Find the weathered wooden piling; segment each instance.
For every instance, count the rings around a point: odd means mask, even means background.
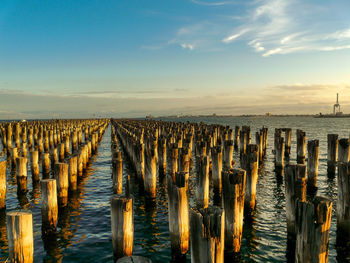
[[[56,180],[54,179],[45,179],[41,180],[41,200],[42,204],[41,208],[42,220],[42,230],[44,234],[47,234],[56,231],[56,227],[58,215],[57,196],[57,191]]]
[[[42,169],[43,179],[48,179],[50,174],[50,154],[46,152],[46,153],[43,154],[42,163]]]
[[[124,197],[116,196],[111,196],[111,222],[112,238],[114,257],[115,260],[125,256],[132,256],[133,250],[134,227],[133,216],[133,199]]]
[[[77,181],[78,169],[78,156],[76,155],[74,155],[69,158],[69,190],[71,191],[75,191],[77,190],[77,186],[78,180]]]
[[[190,215],[191,245],[191,262],[196,263],[205,263],[209,262],[216,263],[224,263],[225,231],[225,212],[222,208],[210,206],[210,207],[197,210],[191,209]]]
[[[287,232],[290,239],[295,239],[297,229],[296,228],[296,214],[297,200],[304,201],[306,200],[306,179],[307,181],[306,165],[300,164],[288,164],[285,168],[285,184],[286,206]]]
[[[258,146],[255,144],[251,144],[247,145],[246,153],[242,155],[242,167],[246,172],[245,194],[244,201],[244,207],[246,212],[250,213],[255,209],[256,193],[256,187],[258,179],[258,170],[259,166],[258,153]]]
[[[65,157],[65,145],[64,143],[60,143],[59,146],[59,162],[63,162]]]
[[[196,201],[197,207],[202,208],[204,208],[208,207],[209,201],[209,157],[207,156],[202,156],[200,160],[200,166],[199,171],[197,175],[196,196]]]
[[[33,243],[33,228],[32,213],[25,211],[12,211],[7,213],[7,233],[9,253],[9,262],[24,263],[32,263],[33,261],[34,246]]]
[[[122,183],[123,177],[123,165],[121,152],[116,152],[113,157],[112,160],[112,173],[113,189],[114,193],[118,194],[122,194],[122,190],[123,182]]]
[[[222,169],[222,150],[221,146],[215,146],[217,147],[212,148],[211,152],[212,162],[212,178],[214,187],[214,191],[219,194],[221,193],[222,187],[222,179],[221,175]]]
[[[58,148],[52,148],[50,151],[50,158],[51,166],[51,170],[54,170],[54,167],[55,163],[59,162],[58,161],[57,152],[58,154],[57,149]]]
[[[327,173],[330,175],[335,175],[336,167],[337,167],[338,155],[338,134],[328,134],[327,137]]]
[[[285,145],[285,149],[284,154],[287,161],[289,160],[291,151],[291,147],[292,133],[292,129],[290,128],[284,128],[283,131],[285,132],[284,143]]]
[[[263,158],[264,149],[263,148],[263,134],[260,130],[259,132],[256,132],[256,144],[258,147],[259,159],[259,163],[262,162]]]
[[[239,140],[240,136],[239,137],[240,133],[240,128],[239,126],[235,126],[234,142],[234,149],[238,149],[239,144]]]
[[[18,152],[18,148],[15,147],[11,149],[11,164],[12,170],[15,170],[16,168],[16,160],[19,156]]]
[[[181,257],[181,256],[186,254],[189,248],[189,212],[187,190],[187,177],[186,172],[177,172],[175,175],[175,179],[174,181],[172,175],[167,175],[168,206],[168,211],[169,229],[171,244],[173,258]]]
[[[233,166],[233,141],[231,140],[227,140],[225,141],[224,142],[223,159],[223,166],[228,169],[231,169]]]
[[[0,209],[4,209],[5,208],[6,192],[7,188],[6,171],[6,161],[0,161]]]
[[[296,247],[295,262],[300,263],[308,262],[315,263],[328,262],[329,234],[332,210],[332,202],[327,198],[319,196],[308,202],[298,200],[297,205],[297,226]]]
[[[223,189],[223,202],[225,213],[225,249],[229,252],[239,252],[241,245],[241,240],[243,229],[244,200],[245,190],[246,172],[241,169],[233,169],[229,170],[222,171]]]
[[[68,168],[69,168],[68,164],[64,163],[56,163],[55,166],[55,170],[54,175],[56,180],[57,188],[57,197],[59,206],[63,207],[67,205],[68,199],[69,180],[68,175]]]
[[[306,143],[306,135],[304,131],[297,129],[296,133],[297,141],[297,163],[302,164],[306,163],[305,162]]]
[[[22,157],[18,157],[16,160],[16,171],[17,179],[18,191],[22,192],[26,192],[27,190],[27,158]]]
[[[146,157],[145,171],[144,180],[144,187],[145,193],[147,197],[152,199],[156,197],[157,176],[157,168],[156,157],[155,153],[152,149],[148,154]]]
[[[307,171],[307,181],[308,187],[315,188],[317,187],[318,165],[319,167],[319,140],[310,140],[312,141],[308,141],[307,147],[308,151]]]
[[[285,148],[285,145],[284,138],[282,137],[275,137],[275,165],[276,169],[282,169],[284,166]]]
[[[338,164],[338,189],[337,206],[336,204],[337,210],[337,224],[338,232],[342,233],[342,236],[350,242],[350,162],[346,163],[342,162]]]
[[[34,181],[38,181],[39,179],[39,152],[37,151],[32,151],[30,156],[31,166],[31,172],[33,180]]]
[[[350,140],[349,138],[343,138],[339,140],[338,151],[338,161],[341,162],[349,162],[350,160]]]

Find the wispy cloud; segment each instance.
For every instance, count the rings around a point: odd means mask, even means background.
[[[184,49],[188,49],[192,51],[193,49],[194,51],[195,46],[193,44],[181,43],[180,46]]]
[[[257,52],[259,52],[265,57],[278,54],[286,54],[304,51],[333,51],[337,50],[350,49],[350,27],[342,28],[343,24],[334,19],[334,13],[330,10],[325,11],[319,6],[323,3],[317,3],[310,7],[305,1],[297,0],[260,0],[255,2],[247,11],[245,18],[241,19],[242,23],[235,27],[232,33],[223,38],[222,42],[227,43],[231,43],[239,40],[243,40]]]
[[[234,1],[202,1],[196,0],[192,0],[190,1],[196,4],[208,6],[221,6],[229,4],[232,4],[236,2]]]

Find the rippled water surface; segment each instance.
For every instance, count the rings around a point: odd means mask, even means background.
[[[336,217],[335,210],[337,194],[337,179],[327,177],[327,133],[338,133],[340,138],[349,137],[349,130],[350,119],[317,119],[310,117],[245,117],[205,118],[179,118],[175,121],[186,121],[211,123],[233,126],[251,125],[252,142],[255,142],[255,131],[263,126],[269,127],[269,132],[267,156],[260,170],[257,191],[256,211],[251,222],[245,222],[242,243],[242,249],[240,262],[287,262],[287,240],[286,227],[284,183],[274,172],[274,157],[272,153],[274,128],[288,127],[293,129],[292,140],[291,161],[295,161],[296,155],[296,128],[306,131],[307,140],[320,139],[320,157],[318,183],[318,194],[327,196],[334,201],[330,236],[329,257],[329,262],[350,262],[336,253],[345,248],[336,246]],[[59,211],[58,233],[56,237],[43,241],[41,234],[41,216],[40,189],[39,185],[32,185],[31,179],[28,180],[28,192],[25,196],[17,197],[15,175],[7,171],[8,189],[6,201],[6,211],[21,208],[29,209],[33,211],[35,252],[34,257],[34,262],[113,262],[110,223],[110,206],[109,199],[112,194],[110,128],[109,126],[98,148],[98,154],[94,156],[87,172],[79,183],[79,192],[70,196],[69,206],[64,210]],[[141,255],[151,258],[153,262],[169,262],[171,257],[170,242],[168,228],[167,201],[165,188],[163,182],[159,182],[156,202],[151,204],[145,200],[134,177],[135,173],[127,158],[124,158],[124,176],[130,173],[132,180],[132,186],[131,191],[135,198],[134,205],[134,221],[135,225],[134,248],[134,255]],[[0,215],[0,261],[5,261],[8,255],[6,231],[6,223],[5,210]],[[194,189],[190,188],[190,196],[193,204]],[[192,170],[191,176],[193,181],[195,171]],[[236,151],[234,158],[238,161]]]

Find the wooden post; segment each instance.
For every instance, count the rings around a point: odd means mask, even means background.
[[[181,256],[186,254],[189,248],[189,217],[187,189],[187,177],[186,172],[178,172],[175,176],[175,182],[170,174],[167,177],[168,203],[168,212],[169,228],[171,244],[173,258],[181,257]]]
[[[258,169],[259,165],[258,154],[258,146],[255,144],[249,144],[248,146],[247,144],[246,154],[242,154],[242,167],[246,172],[245,196],[244,201],[244,207],[247,213],[252,213],[252,210],[253,212],[255,208],[256,194],[256,187],[258,179]]]
[[[175,147],[171,148],[171,159],[170,163],[171,163],[170,173],[174,176],[175,176],[175,174],[178,170],[178,153],[179,149],[178,148],[174,146]]]
[[[113,185],[113,189],[114,193],[118,194],[122,194],[123,178],[123,165],[121,152],[116,152],[116,156],[112,158],[112,173]]]
[[[115,260],[122,257],[127,256],[131,256],[133,251],[134,224],[133,215],[133,202],[132,198],[121,197],[115,195],[111,197],[111,220],[112,238],[114,257]]]
[[[42,230],[44,234],[48,234],[48,233],[56,231],[57,218],[58,216],[57,197],[56,180],[54,179],[45,179],[41,180],[41,196],[42,204],[41,208],[42,220]]]
[[[33,244],[33,228],[32,213],[24,211],[12,211],[7,213],[7,233],[9,252],[9,262],[24,263],[33,263],[33,251],[34,253]]]
[[[60,143],[59,148],[59,162],[63,162],[64,161],[65,153],[65,145],[64,143]]]
[[[156,157],[155,153],[153,149],[151,149],[148,153],[146,157],[146,162],[144,180],[144,187],[145,193],[148,198],[154,199],[156,196],[157,175]]]
[[[237,150],[239,145],[239,141],[240,135],[239,137],[240,133],[240,128],[239,126],[235,126],[235,130],[234,141],[234,149],[235,149]]]
[[[335,175],[336,168],[338,159],[338,134],[328,134],[327,137],[327,161],[327,171],[328,175]]]
[[[344,138],[339,140],[338,155],[338,161],[341,162],[349,162],[350,154],[350,146],[349,148],[350,143],[350,139],[346,138]]]
[[[308,151],[307,173],[307,182],[308,186],[315,190],[316,186],[317,188],[318,165],[319,167],[319,140],[310,140],[312,141],[308,141],[307,147]]]
[[[290,128],[286,128],[284,129],[285,135],[285,140],[284,138],[285,145],[285,149],[284,154],[287,161],[289,160],[291,151],[291,147],[292,133],[292,129]]]
[[[78,156],[76,155],[72,156],[71,156],[69,160],[69,190],[72,191],[76,191],[77,189],[77,176],[78,170],[77,172],[78,164]]]
[[[281,169],[284,167],[285,148],[284,138],[282,137],[278,137],[276,138],[275,139],[275,164],[276,170]]]
[[[306,133],[301,130],[297,129],[297,134],[296,132],[297,140],[297,163],[302,164],[306,163],[305,162],[306,143]]]
[[[233,141],[231,140],[226,140],[224,143],[224,147],[223,156],[224,161],[223,166],[228,169],[231,169],[233,166]]]
[[[81,150],[80,153],[78,155],[77,171],[79,177],[83,176],[83,153]]]
[[[256,132],[256,143],[258,146],[259,159],[259,163],[262,162],[263,158],[263,136],[262,132]]]
[[[65,156],[68,157],[70,153],[70,137],[71,136],[67,135],[65,137],[65,144],[64,142],[65,146]]]
[[[210,207],[197,210],[191,209],[190,215],[191,217],[190,221],[191,239],[191,263],[205,263],[209,262],[216,263],[224,263],[224,256],[225,224],[225,212],[222,208],[210,206]]]
[[[159,148],[160,148],[159,153],[160,154],[159,159],[159,167],[160,175],[162,175],[162,176],[166,174],[167,162],[167,142],[166,138],[162,138],[160,141]]]
[[[190,167],[190,160],[189,149],[187,148],[182,148],[181,147],[179,156],[180,156],[179,160],[178,169],[179,171],[183,171],[189,173]]]
[[[221,194],[222,186],[222,180],[221,176],[222,168],[222,150],[221,146],[217,146],[213,148],[212,148],[211,152],[212,162],[212,178],[214,186],[214,192],[218,194]]]
[[[12,170],[15,170],[16,168],[16,161],[17,157],[19,157],[18,153],[18,149],[15,147],[13,149],[12,147],[11,154],[11,164]]]
[[[6,161],[0,161],[0,210],[5,208],[6,192],[7,187],[6,172]]]
[[[350,162],[346,163],[338,163],[338,199],[336,207],[337,207],[337,224],[338,232],[348,241],[350,241]]]
[[[68,164],[64,163],[56,163],[55,166],[55,177],[57,185],[57,190],[58,202],[59,206],[63,207],[67,205],[68,199],[69,180],[68,177]]]
[[[247,138],[246,132],[242,130],[240,132],[239,138],[240,156],[246,152]]]
[[[300,164],[288,164],[285,168],[285,184],[286,206],[287,232],[290,239],[294,240],[296,236],[296,214],[297,200],[306,201],[306,182],[307,178],[306,171],[306,165]]]
[[[43,179],[48,179],[50,174],[50,154],[48,153],[44,153],[42,161],[42,167]]]
[[[57,152],[57,148],[52,148],[50,152],[50,158],[51,166],[51,170],[54,170],[54,167],[55,163],[59,162],[58,161]]]
[[[223,202],[225,213],[225,249],[229,252],[239,252],[241,245],[241,240],[243,229],[244,200],[245,192],[245,188],[246,174],[245,170],[239,169],[230,169],[222,172],[223,188]]]
[[[200,167],[199,172],[197,175],[197,180],[196,197],[196,201],[197,207],[201,208],[205,208],[208,207],[209,201],[209,157],[207,156],[202,156],[200,160]]]
[[[17,180],[18,190],[21,192],[26,192],[27,190],[27,158],[22,157],[18,157],[16,160],[16,170]]]
[[[329,233],[330,229],[332,209],[332,202],[327,198],[318,196],[314,198],[312,202],[298,201],[297,206],[297,235],[296,246],[295,263],[302,263],[306,262],[315,263],[328,262]]]

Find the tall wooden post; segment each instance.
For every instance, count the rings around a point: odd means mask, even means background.
[[[256,193],[256,187],[258,179],[258,169],[259,165],[258,154],[258,146],[255,144],[249,144],[246,149],[246,153],[242,155],[242,167],[246,172],[245,196],[244,201],[245,202],[244,207],[246,211],[246,212],[250,213],[255,209]]]
[[[131,256],[133,252],[134,224],[133,215],[133,199],[124,197],[116,196],[116,195],[111,197],[111,220],[112,238],[114,257],[115,260],[125,256]]]
[[[202,156],[200,160],[200,167],[199,172],[197,176],[196,200],[196,203],[199,208],[205,207],[204,208],[208,207],[209,201],[209,157],[207,156]]]
[[[338,166],[338,190],[337,207],[337,224],[338,232],[343,234],[341,235],[348,241],[350,241],[350,162],[346,163],[341,162]]]
[[[297,129],[297,134],[296,132],[297,140],[297,163],[302,164],[306,163],[305,162],[306,143],[306,133],[301,130]]]
[[[291,240],[295,239],[296,233],[296,214],[297,200],[306,201],[306,182],[307,178],[306,169],[306,165],[300,164],[288,164],[285,168],[285,183],[286,205],[287,232]]]
[[[6,192],[7,187],[6,172],[6,161],[0,161],[0,209],[4,209],[5,208]]]
[[[32,213],[24,211],[12,211],[7,213],[7,233],[9,252],[9,262],[24,263],[32,263],[33,261],[34,246],[33,245],[33,226]]]
[[[214,191],[219,194],[221,194],[222,186],[222,179],[221,175],[222,169],[222,148],[219,146],[215,146],[217,147],[212,148],[211,152],[212,162],[212,178],[214,186]]]
[[[67,205],[68,199],[69,180],[68,177],[68,164],[64,163],[59,163],[55,164],[55,177],[57,185],[57,190],[58,202],[59,206],[63,207]]]
[[[307,147],[308,151],[307,174],[307,180],[308,186],[312,188],[316,188],[317,186],[318,167],[319,165],[319,140],[310,140],[312,141],[308,141]]]
[[[47,234],[56,230],[57,219],[58,215],[57,198],[56,180],[54,179],[44,179],[42,180],[41,181],[41,196],[42,204],[41,208],[42,220],[42,230],[44,234]]]
[[[171,244],[173,258],[177,258],[182,256],[186,254],[189,248],[189,212],[187,190],[187,177],[186,172],[179,172],[175,174],[175,182],[170,174],[167,177],[168,203],[168,212],[169,228]]]
[[[344,138],[339,140],[338,153],[338,161],[341,162],[349,162],[350,154],[350,139],[348,138]]]
[[[209,262],[216,263],[224,263],[224,254],[225,226],[225,212],[222,208],[210,206],[210,207],[197,210],[191,209],[190,229],[191,231],[191,262],[196,263],[205,263]]]
[[[336,167],[337,167],[338,155],[338,134],[328,134],[327,137],[327,173],[330,175],[335,175]]]
[[[312,202],[307,202],[298,200],[297,207],[297,233],[296,248],[295,263],[302,263],[306,262],[315,263],[328,262],[329,233],[331,221],[332,207],[332,203],[328,198],[318,196],[314,198]]]
[[[16,160],[16,170],[18,190],[21,192],[26,192],[27,190],[27,158],[22,157],[18,157]]]
[[[223,188],[223,201],[225,213],[225,249],[229,252],[239,252],[241,247],[241,239],[243,231],[244,198],[245,194],[245,190],[246,172],[241,169],[230,169],[222,172]]]

